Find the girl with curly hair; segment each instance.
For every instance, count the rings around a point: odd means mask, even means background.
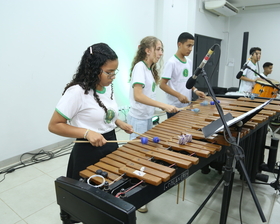
[[[58,135],[66,137],[75,138],[78,140],[88,139],[89,143],[76,143],[73,148],[69,160],[67,172],[67,177],[80,180],[79,172],[83,170],[88,166],[96,163],[102,158],[109,154],[118,148],[118,143],[107,143],[107,140],[116,140],[115,128],[118,126],[129,134],[133,132],[132,126],[118,119],[118,106],[114,99],[113,88],[113,81],[116,77],[118,70],[118,58],[115,52],[105,43],[98,43],[87,48],[83,55],[79,66],[71,82],[67,84],[64,90],[63,95],[57,105],[49,124],[49,131]]]

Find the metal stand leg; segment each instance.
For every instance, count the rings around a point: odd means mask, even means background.
[[[268,125],[268,130],[271,134],[271,137],[274,137],[274,133],[271,127]]]
[[[63,210],[61,208],[60,216],[63,224],[72,224],[71,220],[70,219],[70,215]]]
[[[206,204],[218,188],[222,182],[223,180],[223,176],[213,189],[207,197],[200,206],[188,222],[187,224],[189,224],[193,222],[193,221],[196,217]]]
[[[271,137],[275,137],[275,134],[280,130],[280,126],[273,132],[273,136]]]
[[[230,171],[231,172],[231,176],[229,181],[227,185],[225,182],[224,187],[223,196],[221,212],[220,219],[220,224],[225,224],[227,220],[228,212],[230,201],[232,190],[234,176],[234,172]]]
[[[275,181],[270,183],[270,186],[274,188],[277,192],[279,195],[280,188],[280,184],[279,180],[280,176],[280,163],[279,162],[277,163],[278,169],[277,177]]]

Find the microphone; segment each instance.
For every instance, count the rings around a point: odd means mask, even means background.
[[[247,66],[250,61],[251,60],[247,60],[247,61],[243,66],[236,76],[237,79],[240,79],[243,73],[243,71],[249,66]]]
[[[196,80],[198,76],[201,72],[204,67],[210,58],[213,53],[216,46],[216,44],[214,44],[209,50],[203,59],[201,63],[197,68],[194,73],[193,76],[191,76],[188,80],[186,84],[186,88],[189,89],[191,89],[195,84]]]

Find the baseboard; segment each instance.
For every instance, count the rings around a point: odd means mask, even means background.
[[[46,146],[32,151],[26,152],[24,153],[37,153],[42,150],[46,151],[50,151],[55,150],[69,144],[73,142],[74,140],[75,139],[71,138]],[[20,160],[20,158],[22,154],[15,156],[2,161],[0,161],[0,168],[2,169],[6,167],[10,167],[14,165],[19,164]],[[25,157],[25,160],[29,159],[27,158],[29,157]]]

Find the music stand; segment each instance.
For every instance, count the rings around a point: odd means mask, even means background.
[[[236,143],[236,139],[232,135],[228,125],[236,124],[241,121],[245,124],[249,120],[259,112],[266,105],[270,103],[273,99],[268,100],[267,102],[248,112],[243,115],[231,120],[226,121],[225,116],[221,107],[216,98],[213,90],[209,82],[205,71],[202,68],[201,73],[205,80],[208,87],[208,91],[214,102],[220,117],[221,122],[223,125],[214,130],[215,133],[223,129],[228,136],[228,141],[230,144],[229,150],[227,150],[227,157],[226,164],[224,167],[224,172],[223,176],[198,209],[195,213],[191,218],[187,224],[190,224],[195,218],[223,181],[225,182],[224,185],[222,204],[221,211],[220,220],[220,224],[226,224],[232,189],[234,176],[234,172],[235,164],[239,163],[240,166],[254,201],[260,216],[263,222],[266,222],[266,219],[264,215],[257,197],[255,193],[246,170],[246,169],[242,160],[243,154],[239,149],[239,147]]]
[[[249,111],[235,118],[234,119],[230,113],[224,115],[227,122],[227,124],[229,127],[241,121],[242,121],[244,125],[247,121],[248,121],[262,110],[264,106],[268,105],[273,99],[271,99]],[[222,125],[222,121],[221,118],[217,119],[217,120],[202,128],[203,133],[205,137],[206,138],[220,131],[224,128],[224,125]]]

